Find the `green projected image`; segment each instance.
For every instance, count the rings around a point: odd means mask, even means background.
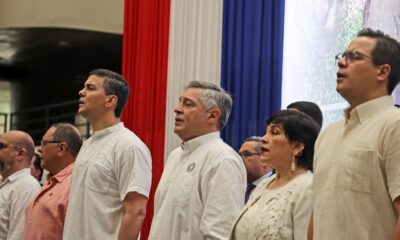
[[[324,117],[324,126],[343,118],[343,109],[347,107],[347,103],[336,91],[336,73],[338,68],[335,64],[335,55],[345,49],[349,43],[363,27],[378,28],[399,40],[400,32],[400,1],[396,0],[382,1],[366,0],[324,0],[306,0],[302,1],[292,0],[286,0],[285,5],[284,59],[283,64],[282,108],[295,101],[305,100],[317,103],[323,111]],[[397,96],[400,99],[400,92]],[[382,16],[386,16],[384,21]]]

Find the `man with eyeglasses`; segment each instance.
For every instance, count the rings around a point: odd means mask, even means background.
[[[67,209],[70,190],[70,185],[71,175],[74,165],[76,156],[77,156],[82,144],[82,140],[78,129],[70,123],[56,123],[50,127],[44,135],[41,141],[41,145],[39,151],[42,155],[41,166],[48,171],[47,180],[38,194],[28,205],[25,212],[25,220],[24,239],[28,240],[35,239],[62,239],[64,223]]]
[[[84,142],[77,158],[71,179],[71,185],[69,205],[66,218],[63,237],[64,240],[91,239],[137,239],[146,213],[146,208],[151,185],[151,155],[146,145],[131,131],[121,122],[120,117],[129,95],[129,87],[127,82],[120,74],[104,69],[97,69],[90,72],[83,88],[79,93],[79,107],[78,112],[90,122],[92,130],[92,136]]]
[[[400,239],[400,110],[393,106],[393,99],[390,95],[400,80],[400,43],[382,32],[364,28],[349,45],[343,53],[336,56],[336,60],[338,67],[336,83],[336,91],[349,103],[349,107],[344,111],[345,119],[329,126],[320,134],[315,146],[313,190],[315,201],[313,217],[310,223],[309,234],[309,239],[326,240],[349,239],[378,240]]]
[[[243,160],[246,169],[247,175],[247,186],[245,194],[245,203],[247,202],[251,194],[260,182],[270,176],[272,172],[272,168],[265,164],[261,162],[260,154],[261,156],[261,150],[262,138],[257,136],[253,136],[246,139],[239,150],[239,154],[240,154]]]
[[[40,188],[39,182],[31,175],[29,165],[34,152],[34,143],[30,135],[21,131],[9,131],[0,136],[0,172],[2,179],[0,182],[0,239],[22,239],[24,230],[24,212],[27,204],[34,196]]]

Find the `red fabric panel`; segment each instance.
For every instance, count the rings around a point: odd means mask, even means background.
[[[168,49],[170,11],[170,0],[125,0],[124,16],[123,50],[122,73],[127,80],[130,86],[130,95],[127,106],[122,115],[122,119],[126,127],[135,132],[148,146],[152,154],[153,166],[152,188],[147,209],[147,215],[144,223],[142,227],[141,239],[147,239],[149,232],[153,215],[154,193],[157,186],[163,170],[165,130],[165,114],[166,104]]]

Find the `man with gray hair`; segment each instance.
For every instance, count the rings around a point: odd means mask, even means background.
[[[182,144],[169,155],[155,197],[155,210],[149,239],[172,239],[176,240],[197,239],[226,239],[233,223],[243,206],[246,181],[246,173],[244,165],[239,155],[220,138],[220,131],[225,125],[228,119],[232,104],[232,99],[223,89],[212,83],[192,81],[185,88],[174,111],[176,115],[174,132],[181,138]]]
[[[244,142],[239,150],[239,153],[243,160],[244,164],[246,168],[247,176],[247,186],[245,194],[245,203],[247,202],[251,194],[260,182],[270,176],[272,172],[272,168],[267,165],[261,161],[261,151],[262,137],[257,136],[253,136],[244,140]]]
[[[82,140],[78,129],[70,123],[56,123],[51,126],[44,135],[41,141],[41,145],[39,151],[42,155],[41,166],[48,171],[47,180],[39,193],[28,205],[25,212],[25,219],[24,239],[28,240],[33,239],[62,239],[65,218],[67,209],[70,190],[70,184],[72,171],[74,167],[75,161],[82,144]]]
[[[0,136],[0,173],[2,177],[2,181],[0,181],[0,239],[22,239],[24,230],[24,212],[27,204],[36,194],[40,188],[40,184],[30,173],[29,165],[34,153],[34,143],[30,135],[21,131],[9,131]]]

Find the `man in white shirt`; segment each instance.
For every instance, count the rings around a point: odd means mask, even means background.
[[[261,161],[261,151],[262,137],[257,136],[253,136],[246,139],[241,146],[239,153],[243,160],[244,164],[246,168],[247,176],[247,186],[245,194],[245,203],[247,202],[251,194],[257,186],[258,184],[271,175],[273,169]]]
[[[29,166],[34,152],[34,143],[30,135],[21,131],[10,131],[0,136],[0,173],[2,177],[2,181],[0,183],[0,239],[15,240],[19,240],[23,238],[24,228],[25,208],[28,203],[36,194],[40,188],[39,182],[31,175]]]
[[[246,181],[246,172],[243,162],[240,157],[235,151],[222,141],[219,131],[224,127],[228,119],[232,104],[230,96],[221,88],[212,83],[192,81],[186,87],[179,99],[179,103],[174,110],[176,114],[174,132],[183,140],[182,144],[169,155],[165,168],[156,192],[155,201],[155,210],[149,239],[165,240],[210,239],[226,239],[233,223],[243,206]]]
[[[400,239],[400,110],[393,106],[393,100],[390,95],[400,80],[400,45],[397,41],[380,31],[374,31],[370,29],[362,29],[344,52],[336,56],[337,64],[339,68],[337,75],[337,90],[350,106],[344,111],[345,119],[329,126],[321,133],[315,145],[313,191],[315,198],[314,211],[309,230],[309,239],[326,240],[334,240],[338,239],[347,240],[360,239],[367,240],[386,239]]]
[[[63,239],[68,240],[82,239],[86,240],[99,239],[137,239],[145,216],[147,202],[151,185],[151,158],[149,150],[143,142],[120,121],[120,116],[129,96],[129,88],[125,79],[120,75],[109,70],[97,69],[90,72],[83,89],[79,93],[79,108],[78,113],[90,121],[92,129],[92,136],[84,142],[76,160],[75,166],[71,178],[71,185],[69,201],[63,235]]]

